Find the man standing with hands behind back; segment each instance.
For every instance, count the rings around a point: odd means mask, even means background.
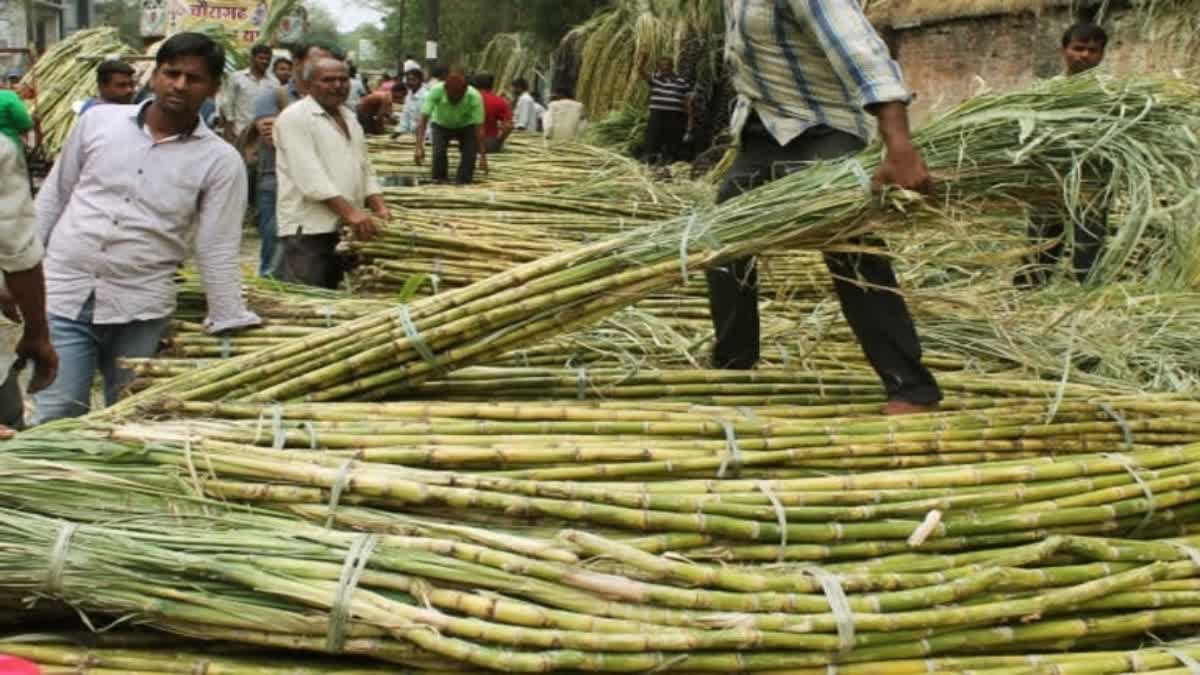
[[[887,151],[874,182],[924,192],[930,188],[931,177],[909,134],[907,107],[912,98],[885,44],[865,17],[860,0],[725,0],[727,57],[738,99],[731,126],[741,145],[737,159],[720,188],[718,200],[723,202],[793,171],[802,171],[808,162],[849,157],[866,147],[878,127]],[[832,253],[825,256],[845,316],[887,393],[886,415],[936,411],[942,394],[932,374],[922,365],[919,339],[890,262],[880,254]],[[716,337],[714,360],[717,368],[752,369],[759,358],[758,288],[755,261],[749,257],[708,271],[710,304]],[[796,194],[798,202],[810,195]]]
[[[378,234],[375,218],[385,223],[391,218],[368,157],[364,131],[346,105],[350,84],[348,67],[341,61],[330,56],[307,61],[302,75],[309,87],[309,95],[279,114],[274,126],[279,193],[278,228],[284,251],[279,276],[281,280],[332,289],[339,286],[345,271],[344,261],[337,251],[342,224],[348,228],[354,238],[367,241]],[[363,212],[364,203],[374,215]]]

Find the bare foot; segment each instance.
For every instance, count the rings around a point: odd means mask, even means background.
[[[940,404],[936,403],[917,403],[896,399],[898,400],[891,400],[883,407],[883,414],[889,416],[896,416],[932,413],[940,410]]]

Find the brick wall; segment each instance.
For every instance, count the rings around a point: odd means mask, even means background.
[[[1061,34],[1073,19],[1069,13],[1049,11],[1039,16],[1025,14],[966,19],[887,31],[888,42],[903,68],[909,85],[918,96],[911,111],[918,124],[935,112],[957,104],[983,87],[997,92],[1025,86],[1035,79],[1053,77],[1062,71],[1059,49]],[[1187,28],[1177,20],[1168,18],[1147,27],[1140,18],[1127,11],[1104,23],[1111,37],[1105,66],[1118,73],[1167,72],[1200,65],[1195,27]]]

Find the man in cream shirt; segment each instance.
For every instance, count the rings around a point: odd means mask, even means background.
[[[350,87],[348,69],[342,61],[327,57],[305,63],[304,79],[309,82],[309,95],[286,109],[276,120],[274,128],[279,189],[278,230],[284,251],[278,275],[281,280],[332,289],[339,287],[346,268],[337,251],[343,225],[355,239],[368,240],[378,234],[378,226],[391,218],[368,158],[364,132],[351,111],[345,105]]]

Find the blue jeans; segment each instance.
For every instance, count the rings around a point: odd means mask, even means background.
[[[261,240],[260,251],[260,262],[258,274],[261,278],[274,276],[280,262],[281,252],[278,244],[276,211],[277,207],[277,189],[266,189],[260,185],[257,191],[257,207],[258,211],[257,228]]]
[[[59,419],[86,415],[90,410],[92,385],[98,368],[104,379],[106,406],[117,401],[122,390],[131,380],[132,372],[116,367],[119,358],[146,358],[154,355],[169,323],[169,316],[159,319],[118,324],[97,325],[92,323],[95,297],[88,299],[77,318],[70,319],[52,314],[48,316],[51,341],[59,357],[59,375],[50,387],[34,395],[35,411],[34,424],[42,424]]]

